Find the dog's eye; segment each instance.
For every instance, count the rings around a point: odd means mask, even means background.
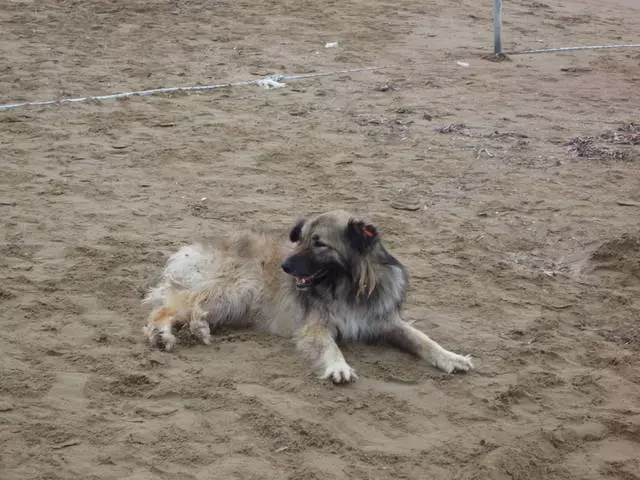
[[[326,247],[327,245],[321,241],[320,241],[319,237],[315,236],[313,237],[312,238],[312,246],[317,248]]]

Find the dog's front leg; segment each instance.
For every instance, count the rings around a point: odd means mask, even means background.
[[[323,372],[321,376],[322,379],[330,379],[335,383],[345,383],[357,381],[357,376],[353,368],[347,363],[330,330],[325,326],[319,323],[311,323],[300,329],[296,334],[297,344],[297,348]]]
[[[424,333],[399,319],[395,323],[391,330],[384,335],[386,340],[393,345],[400,349],[415,355],[427,361],[432,365],[447,373],[451,373],[455,371],[466,372],[474,368],[470,356],[464,356],[447,350],[440,345]]]

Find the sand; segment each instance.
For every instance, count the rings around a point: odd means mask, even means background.
[[[0,111],[0,479],[56,479],[546,479],[640,479],[640,117],[640,50],[634,49],[517,56],[496,63],[481,57],[492,50],[491,1],[284,1],[8,0],[0,8],[0,103],[104,94],[141,89],[249,80],[277,73],[304,74],[380,65],[388,69],[290,81],[286,88],[268,90],[253,86],[188,95],[181,94]],[[344,353],[362,380],[340,388],[317,380],[289,341],[246,331],[221,331],[211,346],[198,345],[185,336],[173,354],[152,351],[140,331],[147,313],[139,302],[169,253],[191,239],[255,227],[285,234],[299,216],[344,207],[375,221],[387,245],[409,269],[411,284],[405,316],[448,348],[475,356],[476,370],[468,375],[446,375],[398,351],[369,346],[348,346]],[[632,0],[540,2],[505,1],[504,49],[639,42],[640,4]]]

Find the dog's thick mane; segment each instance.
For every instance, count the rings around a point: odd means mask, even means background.
[[[384,283],[390,279],[389,273],[389,269],[395,267],[404,270],[404,268],[397,259],[387,252],[379,241],[371,250],[357,256],[353,265],[353,279],[357,297],[370,298],[376,289],[380,287],[384,288]],[[396,276],[391,276],[394,280]]]
[[[365,303],[369,305],[382,302],[386,305],[379,305],[383,310],[400,309],[404,301],[408,282],[408,278],[405,267],[383,247],[379,240],[370,250],[357,256],[353,264],[352,275],[353,286],[352,293],[356,303]]]

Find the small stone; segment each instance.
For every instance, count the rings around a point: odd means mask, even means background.
[[[13,405],[7,402],[1,401],[0,402],[0,412],[6,412],[11,411],[14,409]]]

